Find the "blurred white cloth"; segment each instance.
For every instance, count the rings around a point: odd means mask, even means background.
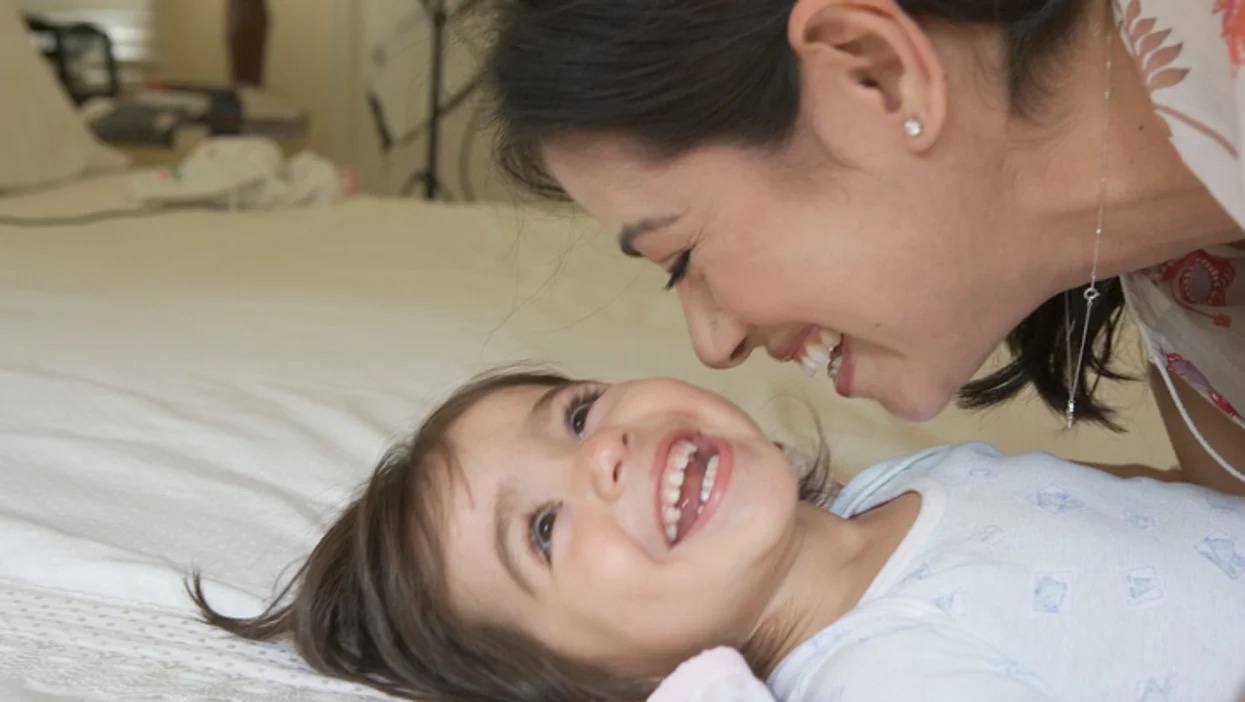
[[[286,160],[276,142],[266,137],[246,136],[211,137],[196,145],[183,161],[175,166],[144,171],[133,176],[130,183],[131,191],[144,203],[156,205],[208,204],[238,209],[273,209],[287,207],[330,204],[338,201],[354,190],[348,171],[309,151],[304,151]]]

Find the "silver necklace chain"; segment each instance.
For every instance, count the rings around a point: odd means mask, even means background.
[[[1111,78],[1113,45],[1112,36],[1114,24],[1108,4],[1108,17],[1106,31],[1106,55],[1103,96],[1104,108],[1102,122],[1101,153],[1101,166],[1098,187],[1097,221],[1094,236],[1090,281],[1082,293],[1085,304],[1085,314],[1082,326],[1077,357],[1073,369],[1072,352],[1073,323],[1070,314],[1069,291],[1064,291],[1066,368],[1072,372],[1068,381],[1069,393],[1065,410],[1066,425],[1070,430],[1076,419],[1076,400],[1079,387],[1093,308],[1101,293],[1097,287],[1100,250],[1104,224],[1109,163],[1110,103],[1112,90]]]

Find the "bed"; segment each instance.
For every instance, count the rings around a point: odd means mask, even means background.
[[[1172,455],[1142,383],[1112,389],[1132,431],[1121,436],[1083,426],[1065,435],[1056,417],[1029,401],[982,416],[953,410],[920,426],[889,419],[873,404],[836,399],[827,382],[757,357],[728,374],[702,369],[690,351],[675,298],[660,292],[659,272],[618,255],[611,239],[576,215],[505,205],[448,206],[362,196],[332,206],[264,212],[185,212],[38,227],[0,227],[0,699],[378,700],[378,692],[315,675],[284,645],[241,642],[198,622],[181,585],[188,568],[203,569],[210,598],[227,612],[254,613],[271,593],[273,582],[305,553],[390,442],[410,428],[430,406],[475,372],[518,359],[551,362],[570,374],[608,379],[665,374],[704,384],[737,401],[782,440],[809,445],[812,406],[822,419],[840,479],[877,460],[940,443],[981,438],[1007,451],[1052,450],[1084,460],[1170,465]],[[0,199],[0,214],[33,219],[131,207],[123,172]]]

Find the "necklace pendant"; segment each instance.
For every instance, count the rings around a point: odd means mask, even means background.
[[[1075,419],[1075,400],[1069,397],[1065,410],[1066,429],[1072,429]]]

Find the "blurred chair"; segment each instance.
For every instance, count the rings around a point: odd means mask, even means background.
[[[57,76],[74,103],[79,105],[92,97],[116,97],[120,91],[120,82],[112,42],[108,34],[95,25],[83,22],[54,23],[36,16],[27,16],[25,20],[28,29],[42,53],[53,66]]]

